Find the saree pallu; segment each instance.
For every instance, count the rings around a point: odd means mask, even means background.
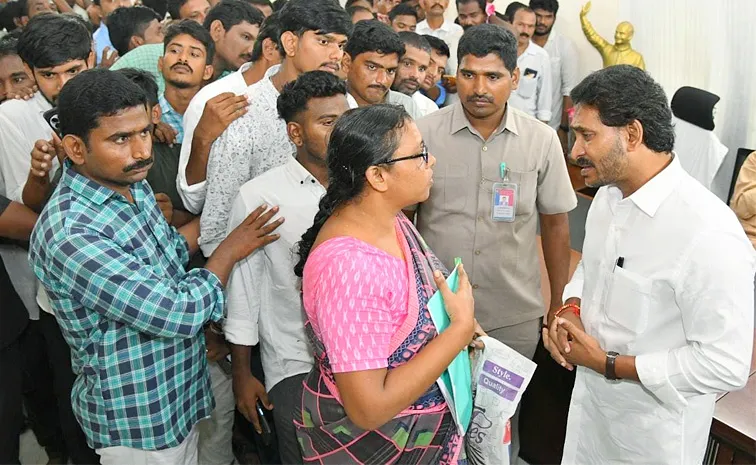
[[[315,366],[304,381],[301,415],[297,415],[296,427],[304,464],[373,464],[377,465],[396,464],[456,464],[462,447],[462,439],[442,394],[436,382],[414,403],[394,418],[376,430],[370,431],[363,430],[350,421],[340,401],[325,347],[315,334],[308,320],[305,327],[315,355]],[[406,240],[403,246],[410,281],[408,310],[406,319],[391,340],[392,353],[388,360],[388,370],[394,369],[408,362],[438,334],[427,307],[428,300],[435,290],[432,274],[435,269],[447,271],[428,248],[412,224],[401,213],[397,218],[400,232]]]

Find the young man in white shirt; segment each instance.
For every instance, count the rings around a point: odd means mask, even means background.
[[[558,0],[530,0],[530,6],[536,14],[536,26],[532,41],[546,50],[550,59],[552,75],[552,113],[549,125],[557,131],[565,149],[569,130],[569,124],[567,113],[572,106],[572,102],[569,96],[570,92],[579,81],[579,56],[574,43],[568,38],[553,29],[559,7]]]
[[[91,37],[84,21],[79,16],[46,14],[33,17],[19,38],[17,49],[27,74],[33,78],[40,90],[29,100],[10,100],[0,105],[0,176],[1,194],[14,201],[22,202],[27,191],[45,190],[51,181],[49,175],[39,176],[33,172],[31,152],[35,149],[48,153],[47,161],[53,173],[59,164],[55,146],[59,145],[53,136],[53,131],[42,115],[55,106],[61,90],[70,79],[94,65]],[[70,397],[74,376],[71,368],[70,351],[62,336],[44,291],[38,297],[39,283],[29,267],[27,251],[15,246],[3,246],[0,250],[7,270],[16,290],[29,311],[31,322],[29,327],[39,333],[38,344],[45,346],[33,348],[40,351],[52,370],[52,379],[34,380],[42,390],[41,381],[52,385],[59,409],[53,413],[58,420],[69,455],[74,464],[98,462],[98,457],[89,447],[71,408]]]
[[[261,28],[253,49],[250,62],[241,66],[239,70],[205,86],[193,97],[184,113],[183,121],[184,137],[181,149],[177,179],[177,189],[187,209],[194,214],[200,214],[204,205],[206,190],[205,178],[208,158],[212,144],[228,127],[234,121],[246,113],[248,104],[246,93],[247,88],[260,81],[271,67],[280,64],[282,57],[278,42],[281,32],[277,12],[266,19]]]
[[[391,90],[396,77],[400,58],[405,52],[405,47],[397,33],[387,25],[376,20],[361,22],[355,25],[352,37],[346,45],[344,57],[342,61],[343,69],[347,76],[348,99],[350,108],[385,103],[403,106],[413,119],[417,119],[419,115],[419,110],[414,100],[403,93]]]
[[[237,266],[231,276],[227,294],[227,316],[224,327],[227,340],[232,343],[234,391],[240,411],[261,431],[255,406],[258,398],[273,412],[282,463],[301,463],[302,459],[293,422],[295,410],[301,406],[302,383],[313,364],[305,333],[300,293],[293,270],[296,263],[295,247],[312,223],[327,185],[327,170],[325,162],[328,136],[336,119],[348,109],[345,84],[334,75],[323,71],[313,71],[301,75],[295,82],[287,84],[278,98],[278,114],[286,122],[288,137],[296,147],[296,156],[286,164],[270,170],[242,186],[231,208],[229,232],[260,204],[279,206],[279,215],[287,220],[278,231],[280,239],[251,255]],[[250,373],[251,346],[260,344],[265,381],[265,386]]]
[[[291,0],[279,11],[282,34],[279,41],[285,56],[280,66],[271,68],[263,79],[247,89],[246,94],[250,99],[249,111],[229,125],[228,129],[212,144],[207,166],[207,194],[201,220],[201,246],[204,256],[209,257],[215,248],[225,237],[231,203],[243,184],[270,169],[284,164],[291,159],[293,147],[287,136],[285,123],[278,117],[275,106],[280,91],[286,83],[294,80],[302,73],[319,69],[337,74],[340,70],[344,46],[352,30],[352,23],[347,13],[336,3],[330,0]]]
[[[509,102],[514,107],[547,124],[551,121],[552,113],[551,102],[552,104],[551,85],[552,76],[548,53],[540,47],[531,41],[536,25],[536,15],[529,7],[515,2],[507,8],[506,16],[510,19],[516,36],[518,40],[518,67],[520,71],[520,79],[517,90],[512,93]]]
[[[420,0],[420,5],[425,14],[425,20],[418,23],[415,32],[421,35],[431,35],[445,41],[452,52],[447,71],[452,75],[456,73],[457,63],[456,53],[457,45],[464,31],[462,27],[451,20],[446,19],[444,14],[449,4],[449,0]]]
[[[405,53],[400,59],[393,85],[392,90],[402,93],[411,97],[419,109],[419,118],[438,110],[438,106],[431,100],[420,92],[421,87],[425,81],[426,75],[431,64],[431,46],[425,38],[413,32],[400,32],[399,36],[405,46]]]
[[[582,260],[563,294],[566,302],[543,332],[544,342],[554,359],[568,369],[578,366],[568,419],[563,463],[648,463],[685,464],[702,463],[717,395],[744,387],[748,376],[753,340],[753,326],[755,253],[732,211],[683,169],[673,149],[675,136],[669,104],[663,89],[646,72],[626,64],[596,71],[575,87],[571,95],[576,110],[571,125],[577,139],[571,154],[588,186],[600,187],[588,213]]]

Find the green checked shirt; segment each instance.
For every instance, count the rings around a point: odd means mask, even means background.
[[[111,66],[110,70],[114,71],[119,69],[132,68],[148,72],[153,75],[158,85],[158,93],[163,94],[165,90],[165,82],[158,66],[158,59],[164,55],[164,46],[161,42],[157,44],[148,44],[140,46],[130,51],[120,58]]]
[[[149,185],[144,181],[130,186],[134,202],[76,172],[66,160],[60,183],[43,211],[32,235],[29,254],[32,268],[48,292],[54,313],[71,351],[73,370],[77,377],[70,395],[74,412],[93,449],[120,446],[146,450],[157,450],[178,446],[200,419],[209,416],[214,406],[207,366],[203,324],[221,319],[225,303],[223,287],[218,277],[207,269],[184,270],[189,257],[187,242],[162,216]]]

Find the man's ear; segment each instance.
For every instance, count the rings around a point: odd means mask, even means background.
[[[627,152],[632,152],[637,150],[643,143],[643,138],[644,130],[643,126],[640,121],[636,119],[626,126],[627,136]]]
[[[347,53],[344,53],[342,57],[342,62],[341,64],[343,73],[348,74],[351,68],[352,64],[352,60],[351,56]]]
[[[222,39],[226,32],[220,20],[214,20],[210,26],[210,34],[213,40],[216,44],[216,50],[217,48],[217,43]]]
[[[154,105],[153,105],[151,113],[152,123],[156,125],[160,122],[162,115],[162,109],[159,103]]]
[[[302,147],[304,144],[304,140],[302,128],[300,124],[296,122],[288,122],[287,125],[287,132],[288,136],[292,143],[298,147]]]
[[[86,145],[80,137],[68,134],[62,140],[62,144],[67,157],[76,165],[80,166],[85,164],[85,155],[87,152]]]
[[[296,52],[299,40],[299,37],[294,33],[290,31],[286,31],[281,35],[280,40],[281,45],[283,48],[283,56],[288,57],[294,56]]]
[[[137,35],[133,35],[129,40],[128,51],[132,50],[144,44],[145,43],[145,39]]]
[[[519,67],[517,67],[512,74],[512,85],[511,90],[515,90],[518,88],[520,77],[520,71]]]
[[[205,68],[203,75],[203,81],[208,81],[212,78],[214,71],[214,67],[211,65],[206,65]]]

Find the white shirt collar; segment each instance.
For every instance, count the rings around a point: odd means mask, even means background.
[[[307,170],[298,162],[296,158],[292,158],[285,166],[285,169],[290,176],[294,179],[296,183],[301,185],[306,183],[315,184],[322,187],[317,179]]]
[[[684,173],[684,171],[676,154],[673,152],[673,158],[669,165],[647,182],[631,195],[623,200],[621,192],[616,186],[612,186],[612,195],[617,196],[621,199],[619,202],[632,202],[642,211],[650,217],[654,217],[657,211],[661,205],[674,190],[679,183]]]

